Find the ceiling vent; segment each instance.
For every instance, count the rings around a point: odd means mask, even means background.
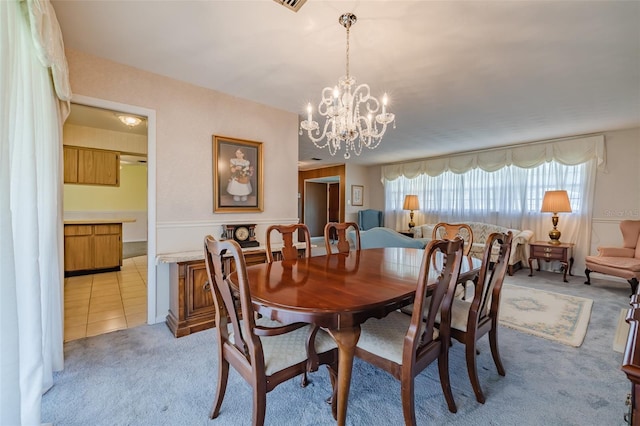
[[[275,2],[280,4],[293,11],[296,12],[305,4],[306,0],[274,0]]]

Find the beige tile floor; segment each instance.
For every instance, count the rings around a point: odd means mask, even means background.
[[[64,313],[65,317],[64,326],[64,342],[86,337],[93,336],[121,329],[131,328],[146,323],[147,311],[147,256],[140,256],[123,260],[121,271],[96,274],[65,278],[64,293]]]

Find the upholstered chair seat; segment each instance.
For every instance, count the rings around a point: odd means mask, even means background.
[[[277,335],[260,337],[264,354],[265,374],[269,376],[292,365],[297,364],[308,359],[308,355],[305,344],[312,327],[308,325],[287,333]],[[315,337],[315,349],[316,353],[322,353],[330,351],[337,348],[335,340],[328,335],[325,331],[319,330]],[[282,323],[262,317],[255,321],[256,327],[275,328],[282,327]],[[229,335],[229,340],[235,344],[234,334],[231,323],[228,325]]]
[[[398,311],[394,311],[382,319],[371,318],[361,325],[361,336],[358,342],[358,347],[369,352],[375,352],[378,356],[389,360],[397,364],[402,364],[403,344],[404,339],[412,317]],[[433,340],[437,339],[439,335],[438,329],[434,328],[433,333]],[[428,309],[425,313],[428,317]]]

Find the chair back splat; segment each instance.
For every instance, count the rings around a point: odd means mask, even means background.
[[[301,232],[305,241],[305,252],[304,257],[309,258],[311,254],[310,234],[308,228],[305,224],[292,224],[290,225],[273,225],[268,227],[266,234],[267,262],[271,263],[275,260],[274,258],[271,240],[272,231],[276,231],[280,233],[282,237],[282,241],[283,245],[281,251],[281,256],[282,260],[292,260],[298,258],[298,248],[294,245],[293,236],[297,230],[299,236]]]
[[[470,301],[454,298],[451,309],[451,337],[465,345],[467,367],[471,383],[477,400],[482,404],[486,401],[479,382],[476,364],[476,341],[488,332],[492,356],[499,374],[504,376],[505,372],[498,349],[497,333],[501,291],[508,265],[508,258],[511,248],[513,235],[510,231],[506,234],[502,233],[494,233],[490,235],[485,246],[480,274],[474,285],[474,298]],[[499,256],[491,269],[491,256],[496,246],[499,250]]]
[[[347,236],[347,231],[349,228],[353,228],[355,239],[354,244],[357,251],[361,250],[359,226],[354,222],[346,222],[340,223],[334,222],[330,222],[325,225],[324,232],[325,244],[328,255],[332,253],[332,246],[331,241],[334,236],[337,241],[336,245],[338,253],[349,253],[351,246]]]
[[[442,222],[435,225],[432,232],[432,239],[437,239],[452,240],[456,238],[460,238],[464,240],[464,246],[463,253],[466,257],[469,253],[473,244],[473,232],[471,227],[466,224],[451,224]]]
[[[361,326],[360,338],[354,355],[388,372],[401,382],[401,398],[405,425],[415,425],[414,378],[432,362],[437,359],[441,385],[450,412],[457,411],[450,384],[448,365],[448,353],[450,342],[448,322],[450,317],[450,309],[461,266],[463,240],[458,239],[446,241],[433,240],[428,244],[423,255],[415,297],[413,303],[414,308],[411,317],[395,310],[382,319],[371,318]],[[442,319],[439,330],[434,327],[437,313],[441,311]],[[427,297],[428,289],[432,289],[429,297]]]
[[[266,394],[279,384],[305,372],[309,366],[327,365],[333,378],[337,372],[337,347],[334,341],[321,330],[310,339],[312,329],[309,325],[302,323],[284,325],[278,322],[257,315],[253,308],[245,261],[240,247],[234,240],[216,241],[212,236],[206,236],[204,242],[205,262],[215,307],[216,334],[218,339],[217,351],[218,377],[216,394],[210,414],[211,419],[218,417],[224,397],[227,385],[230,365],[252,386],[254,399],[252,417],[254,426],[264,425],[266,406]],[[224,269],[223,256],[230,255],[235,263],[237,287],[233,289]]]

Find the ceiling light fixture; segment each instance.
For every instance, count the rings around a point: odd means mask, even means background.
[[[129,115],[121,114],[117,114],[118,119],[124,124],[131,128],[138,126],[142,121],[142,119],[141,118]]]
[[[344,145],[344,159],[350,159],[350,152],[360,155],[364,146],[372,150],[379,145],[388,125],[394,121],[395,115],[386,111],[388,99],[386,92],[381,102],[370,94],[370,87],[364,83],[356,86],[356,80],[349,73],[349,41],[350,27],[357,22],[356,15],[349,13],[345,13],[339,17],[339,23],[346,28],[346,75],[339,79],[339,85],[333,88],[325,87],[322,92],[322,99],[318,106],[318,112],[322,116],[327,118],[321,134],[318,122],[313,121],[311,102],[307,108],[307,120],[300,121],[300,135],[305,131],[317,148],[328,148],[332,157]],[[325,143],[320,142],[326,138]]]

